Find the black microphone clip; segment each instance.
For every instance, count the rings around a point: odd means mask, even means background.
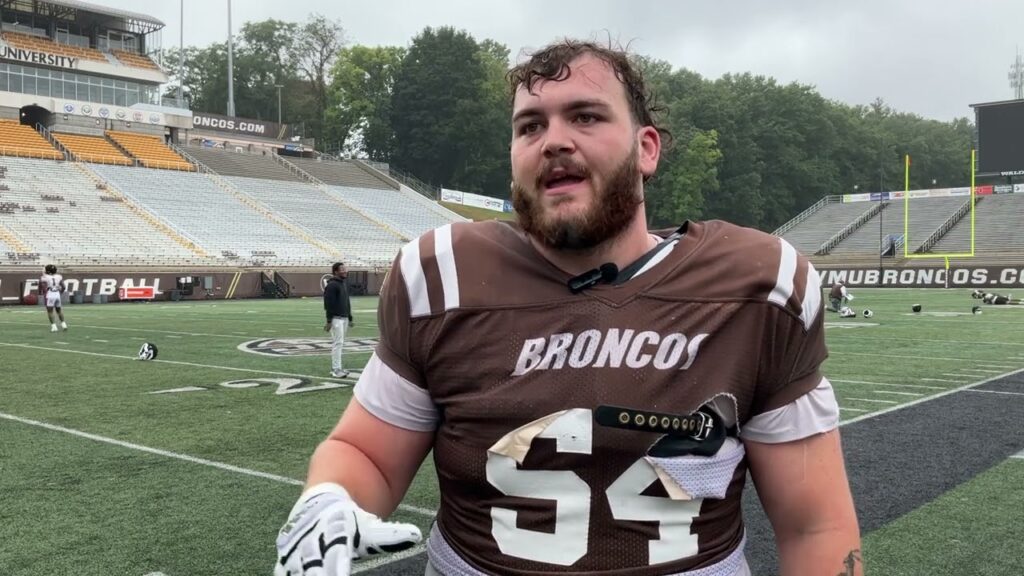
[[[599,283],[611,283],[615,281],[619,272],[617,265],[613,263],[606,263],[597,268],[593,269],[577,276],[570,278],[567,283],[569,289],[571,293],[576,294]]]

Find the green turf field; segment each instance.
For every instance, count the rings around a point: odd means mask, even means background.
[[[69,332],[50,333],[42,309],[22,307],[0,309],[0,576],[72,575],[182,576],[269,574],[274,558],[273,537],[299,492],[308,455],[330,429],[351,396],[352,381],[329,379],[329,355],[307,339],[326,341],[319,298],[272,301],[236,301],[68,306]],[[875,317],[843,320],[830,313],[826,327],[831,356],[825,370],[836,389],[845,422],[850,422],[1024,369],[1024,307],[985,308],[982,315],[972,315],[969,290],[859,290],[855,304],[873,309]],[[864,556],[871,574],[1024,575],[1024,504],[1019,487],[1024,478],[1024,459],[1011,459],[866,536]],[[377,333],[374,298],[357,298],[346,368],[361,368]],[[429,461],[396,516],[426,528],[437,505],[436,486]],[[142,362],[133,359],[143,340],[159,345],[158,361]],[[359,568],[387,574],[386,558]],[[262,343],[277,355],[258,354],[242,350]],[[1005,393],[1006,402],[1024,402],[1023,390]],[[909,311],[913,302],[924,304],[924,314]],[[299,339],[297,343],[265,343],[272,339]]]

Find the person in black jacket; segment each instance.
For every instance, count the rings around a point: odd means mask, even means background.
[[[332,365],[331,376],[337,378],[346,378],[350,373],[342,368],[342,353],[345,334],[347,328],[353,325],[352,310],[346,283],[347,271],[344,262],[337,262],[332,265],[332,277],[328,282],[324,290],[324,305],[326,316],[325,332],[330,332],[332,337]]]

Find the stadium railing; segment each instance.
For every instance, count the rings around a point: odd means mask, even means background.
[[[829,203],[841,201],[841,197],[837,195],[829,195],[816,202],[799,214],[771,233],[776,236],[781,236],[808,218],[813,214]]]
[[[867,210],[821,245],[815,253],[817,255],[828,255],[839,243],[861,227],[890,204],[887,202],[873,203]]]
[[[970,212],[971,206],[971,200],[969,199],[929,236],[924,242],[914,250],[914,254],[926,253],[930,251],[946,233],[950,230],[964,217]],[[984,196],[977,196],[974,200],[974,205],[976,205],[984,199]]]

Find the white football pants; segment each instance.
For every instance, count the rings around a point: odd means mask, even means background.
[[[342,355],[345,333],[348,326],[348,318],[333,317],[331,323],[331,328],[330,333],[332,337],[332,347],[331,351],[332,365],[332,371],[342,371]]]

